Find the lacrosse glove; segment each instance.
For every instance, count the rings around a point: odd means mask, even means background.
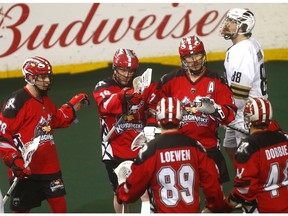
[[[90,105],[90,101],[88,95],[84,93],[80,93],[76,95],[72,97],[72,98],[68,103],[68,105],[72,107],[74,110],[75,111],[79,111],[81,107]]]
[[[208,97],[203,97],[197,96],[195,99],[196,108],[198,112],[201,112],[205,114],[211,115],[215,115],[221,119],[224,119],[225,117],[225,115],[223,111],[222,110],[221,106],[215,103],[214,99],[212,99]]]
[[[20,153],[18,152],[11,152],[3,158],[3,159],[6,165],[11,168],[14,175],[20,179],[24,179],[27,175],[31,175],[31,171],[29,167],[25,168],[24,165],[24,161]]]
[[[152,126],[147,126],[143,128],[143,132],[147,142],[151,141],[151,140],[155,139],[155,137],[156,127]]]
[[[126,87],[121,90],[121,91],[117,93],[117,95],[120,101],[124,102],[128,102],[131,105],[135,105],[140,103],[141,99],[141,95],[139,93],[135,93],[133,88],[127,87]]]

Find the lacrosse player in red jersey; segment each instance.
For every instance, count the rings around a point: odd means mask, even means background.
[[[54,128],[68,128],[76,117],[75,112],[79,110],[83,105],[89,105],[89,100],[87,95],[83,93],[78,94],[69,101],[70,102],[63,104],[59,110],[48,96],[48,92],[52,83],[52,67],[48,60],[42,57],[37,56],[26,59],[22,67],[22,71],[27,84],[21,89],[12,93],[2,107],[2,111],[0,117],[1,126],[0,135],[0,154],[5,164],[9,167],[8,174],[11,181],[16,177],[20,180],[11,194],[11,199],[10,208],[15,213],[29,213],[31,209],[40,206],[43,200],[47,200],[51,208],[53,213],[62,213],[66,212],[65,189],[53,135]],[[28,143],[32,141],[36,136],[39,141],[37,145],[37,149],[32,156],[32,159],[28,167],[24,167],[24,162],[22,153],[26,148]]]
[[[220,33],[222,37],[227,40],[231,40],[233,45],[227,50],[224,64],[226,77],[229,85],[233,93],[233,97],[238,108],[236,116],[234,121],[230,123],[226,131],[223,145],[225,149],[232,161],[241,139],[245,138],[247,135],[232,128],[241,129],[239,130],[245,131],[243,113],[246,101],[250,97],[261,97],[268,98],[267,89],[267,79],[264,64],[264,53],[259,43],[252,36],[252,31],[255,25],[255,18],[253,13],[249,9],[234,8],[229,10],[221,26]]]
[[[115,192],[118,185],[117,178],[113,170],[122,162],[129,159],[132,160],[137,156],[138,152],[131,150],[131,145],[135,137],[142,131],[144,126],[148,124],[157,125],[155,118],[150,118],[154,116],[148,109],[148,101],[156,86],[155,82],[150,85],[151,79],[151,73],[150,76],[150,82],[145,84],[140,81],[139,86],[146,86],[140,92],[135,84],[140,76],[136,77],[139,66],[138,63],[138,59],[134,51],[129,49],[118,49],[114,55],[112,68],[113,72],[112,76],[98,82],[93,92],[94,99],[98,108],[99,118],[101,127],[102,145],[102,161],[104,162],[113,191]],[[141,212],[150,212],[150,207],[148,197],[148,195],[142,197],[142,203]],[[114,197],[113,204],[116,213],[122,213],[122,205],[119,205],[115,195]],[[125,204],[125,212],[129,212],[129,206]]]
[[[164,75],[159,82],[157,88],[158,96],[155,98],[168,97],[177,97],[185,107],[183,114],[183,118],[180,124],[180,131],[185,134],[201,142],[206,149],[208,156],[212,158],[218,167],[220,174],[222,183],[230,181],[229,175],[225,160],[220,150],[219,140],[217,133],[219,124],[226,125],[230,123],[234,119],[236,108],[232,99],[232,93],[227,84],[225,79],[220,77],[217,73],[212,72],[206,68],[205,64],[206,60],[206,54],[203,42],[196,36],[183,37],[180,43],[179,52],[182,63],[182,67],[170,73]]]
[[[250,131],[250,135],[242,141],[238,148],[234,158],[235,162],[236,175],[234,181],[234,188],[230,194],[226,199],[227,207],[226,211],[232,211],[238,206],[242,206],[243,212],[276,213],[288,213],[288,204],[287,200],[288,194],[288,134],[279,128],[272,119],[272,107],[269,101],[263,98],[251,98],[246,103],[244,110],[244,115],[245,123]]]
[[[205,148],[197,141],[188,136],[181,133],[178,128],[182,117],[182,108],[178,99],[170,97],[161,99],[157,106],[157,119],[161,128],[161,135],[142,147],[137,157],[132,164],[130,173],[126,179],[121,173],[117,173],[122,182],[119,182],[119,187],[117,191],[118,202],[135,202],[144,192],[148,188],[150,198],[154,213],[199,213],[200,209],[200,204],[199,189],[202,188],[206,198],[205,206],[214,212],[219,212],[224,206],[224,195],[219,182],[219,174],[217,169],[213,160],[207,156]]]

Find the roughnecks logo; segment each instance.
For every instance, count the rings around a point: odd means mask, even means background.
[[[183,115],[181,123],[180,121],[180,126],[186,125],[189,122],[195,122],[198,126],[202,126],[207,127],[209,122],[209,117],[205,114],[199,112],[195,113],[195,114],[190,111],[192,110],[191,108],[195,106],[195,103],[191,101],[188,97],[186,97],[182,99],[181,103],[185,108],[183,111]]]

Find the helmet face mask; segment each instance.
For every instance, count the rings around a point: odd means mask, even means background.
[[[226,40],[230,39],[234,39],[238,34],[241,35],[245,35],[249,36],[252,34],[251,32],[255,25],[255,18],[253,13],[247,9],[238,8],[234,8],[234,9],[229,10],[221,25],[220,30],[220,35],[226,39]]]
[[[187,36],[189,37],[185,37],[180,41],[179,52],[182,65],[183,68],[188,70],[191,74],[198,75],[202,72],[204,66],[206,61],[206,54],[203,42],[197,37],[195,36]]]
[[[246,103],[244,111],[244,120],[247,127],[249,128],[252,126],[258,127],[261,126],[268,126],[270,123],[272,119],[273,114],[272,107],[270,103],[267,99],[263,98],[250,98]]]
[[[22,72],[26,82],[30,85],[34,86],[41,94],[47,94],[47,92],[50,88],[52,83],[52,77],[53,73],[52,71],[52,67],[49,61],[42,57],[37,56],[26,59],[22,67]]]
[[[157,119],[162,128],[172,127],[173,128],[177,128],[182,118],[182,108],[180,102],[177,98],[173,97],[165,97],[167,98],[162,98],[157,105],[157,109],[156,107],[157,113]]]

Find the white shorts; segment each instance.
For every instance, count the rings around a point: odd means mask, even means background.
[[[242,140],[243,139],[247,137],[248,136],[240,132],[227,127],[226,129],[225,136],[223,143],[223,146],[227,148],[237,148]],[[240,127],[239,127],[239,128],[243,129]]]

